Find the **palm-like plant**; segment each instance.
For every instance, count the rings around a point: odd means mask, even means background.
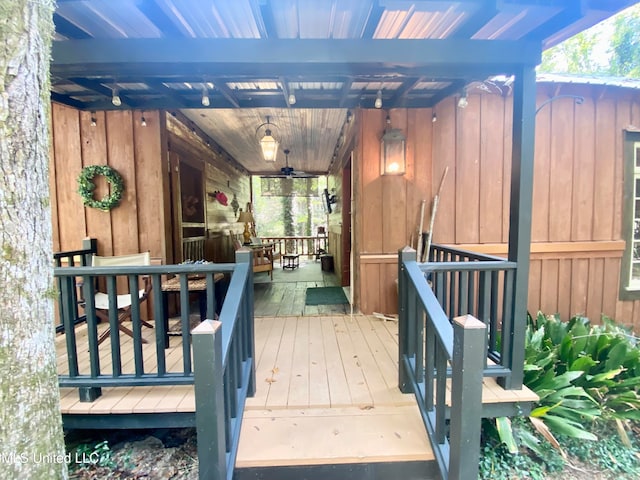
[[[630,420],[640,420],[640,351],[631,333],[604,317],[602,325],[591,326],[587,317],[575,316],[568,322],[562,322],[558,315],[546,316],[539,312],[536,318],[529,317],[526,340],[524,384],[537,393],[540,399],[529,417],[536,430],[561,451],[560,445],[554,433],[587,440],[597,440],[596,436],[590,432],[590,423],[597,421],[615,421],[622,438],[626,439],[624,422]],[[526,434],[513,429],[507,419],[497,419],[498,433],[511,452],[517,452],[516,438],[535,451],[535,446]]]

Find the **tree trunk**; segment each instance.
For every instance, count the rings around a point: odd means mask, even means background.
[[[55,479],[67,477],[57,381],[53,318],[52,255],[51,220],[48,175],[50,95],[49,60],[53,29],[54,2],[50,0],[0,0],[0,123],[0,421],[0,479]]]

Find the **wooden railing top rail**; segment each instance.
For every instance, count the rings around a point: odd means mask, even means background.
[[[222,323],[222,357],[224,365],[227,365],[230,344],[232,340],[233,332],[240,312],[243,299],[244,286],[247,282],[249,277],[250,263],[238,264],[236,272],[238,274],[232,277],[224,304],[220,313],[220,320]]]
[[[468,250],[461,249],[454,246],[450,246],[438,244],[434,244],[431,246],[434,251],[439,251],[447,253],[454,254],[466,257],[470,260],[483,262],[490,261],[496,261],[503,262],[507,260],[503,257],[491,255],[475,252]]]
[[[445,313],[442,309],[438,301],[433,292],[425,281],[423,272],[416,261],[405,261],[404,264],[407,275],[415,289],[416,294],[425,311],[429,312],[433,325],[437,332],[437,338],[446,352],[449,359],[453,358],[453,329]]]
[[[432,272],[453,270],[458,271],[476,271],[480,270],[485,271],[496,271],[515,270],[517,266],[516,262],[502,261],[483,261],[479,262],[475,261],[463,261],[459,262],[436,262],[419,264],[419,268],[423,271],[434,271]]]

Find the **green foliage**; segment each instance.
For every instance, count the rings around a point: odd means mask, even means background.
[[[530,414],[529,419],[533,427],[547,442],[539,443],[530,428],[515,418],[510,425],[507,419],[497,419],[494,429],[486,429],[486,436],[500,440],[503,450],[513,455],[522,448],[545,463],[548,452],[540,446],[554,446],[562,456],[566,450],[583,444],[582,450],[589,448],[593,455],[614,455],[614,462],[622,462],[614,451],[623,443],[627,456],[632,443],[623,426],[640,419],[640,352],[636,340],[627,329],[617,325],[609,318],[602,318],[602,325],[592,326],[586,317],[577,316],[563,323],[557,314],[546,316],[539,312],[535,318],[529,317],[526,335],[524,384],[537,393],[540,399]],[[617,430],[617,440],[583,441],[598,439],[597,431],[604,428],[607,433]],[[592,446],[606,444],[609,450],[596,452]],[[625,465],[623,472],[633,472]]]
[[[90,465],[109,468],[115,467],[115,463],[112,457],[112,452],[107,440],[96,443],[80,443],[70,450],[71,463],[69,465],[69,470],[74,471]]]
[[[636,78],[640,78],[640,7],[637,6],[627,11],[624,15],[616,17],[614,23],[614,32],[612,36],[612,47],[611,74]]]
[[[584,31],[550,49],[543,52],[542,59],[539,69],[540,72],[555,73],[560,72],[578,74],[595,73],[602,72],[602,67],[597,63],[592,51],[598,42],[598,34],[588,31]]]
[[[636,5],[625,10],[611,18],[543,52],[541,65],[539,67],[539,72],[556,73],[593,74],[621,76],[635,78],[640,78],[640,5]]]
[[[85,206],[99,209],[103,211],[108,211],[118,206],[121,202],[124,190],[124,182],[120,174],[114,169],[106,165],[92,165],[83,168],[77,180],[78,184],[78,192],[81,196]],[[104,176],[110,186],[110,193],[106,195],[100,200],[96,200],[93,198],[95,187],[93,180],[95,176]]]

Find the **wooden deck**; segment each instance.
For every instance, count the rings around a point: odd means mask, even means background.
[[[255,315],[268,317],[279,316],[304,315],[324,315],[351,314],[351,308],[349,304],[331,305],[305,305],[305,296],[306,288],[333,286],[339,286],[338,277],[332,272],[325,272],[321,270],[321,264],[312,257],[300,256],[299,262],[300,266],[293,270],[284,269],[277,260],[274,266],[272,281],[267,273],[254,273],[254,293]]]
[[[425,461],[434,459],[413,395],[401,394],[397,387],[397,323],[363,315],[327,315],[318,316],[255,317],[256,353],[256,396],[247,400],[236,466],[243,467],[294,465],[348,464],[364,462]],[[63,415],[101,415],[194,413],[195,403],[192,386],[164,387],[103,388],[103,395],[91,403],[79,403],[77,390],[65,388],[61,392],[61,406]],[[483,395],[484,402],[505,401],[505,392],[489,379]],[[182,337],[171,336],[168,365],[180,366]],[[145,364],[152,368],[155,360],[155,343],[143,344]],[[66,372],[64,337],[57,338],[60,373]],[[101,347],[101,359],[105,371],[109,370],[110,346],[107,340]],[[131,351],[131,338],[122,335],[122,352]],[[86,326],[77,326],[79,345],[86,336]],[[123,371],[132,370],[132,359],[123,360]],[[143,335],[151,341],[154,330],[143,327]],[[88,367],[84,355],[79,361],[81,370]],[[524,400],[523,392],[513,392],[520,402]],[[78,349],[81,355],[87,349]]]

